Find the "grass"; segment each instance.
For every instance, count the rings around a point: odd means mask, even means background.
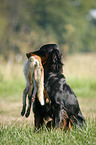
[[[70,84],[70,85],[76,94],[77,96],[85,98],[90,98],[92,96],[96,96],[95,89],[96,91],[96,78],[87,78],[79,77],[81,78],[76,77],[78,78],[75,77],[73,78],[68,80],[68,84]]]
[[[8,145],[7,144],[25,144],[36,145],[40,144],[45,145],[67,145],[72,144],[70,145],[77,144],[75,145],[80,144],[78,145],[85,144],[89,144],[95,145],[96,143],[96,121],[91,121],[93,122],[87,121],[87,124],[85,129],[77,129],[73,128],[73,129],[74,130],[65,132],[59,129],[57,130],[51,129],[53,130],[49,131],[45,128],[44,127],[42,131],[42,129],[37,132],[34,133],[32,125],[27,123],[28,124],[22,124],[18,122],[11,123],[10,125],[1,125],[0,130],[1,139],[1,143],[2,145],[4,144]]]
[[[22,106],[22,92],[25,86],[25,82],[22,71],[22,65],[17,64],[9,66],[8,64],[0,65],[2,71],[0,73],[0,145],[19,144],[29,144],[34,145],[38,144],[47,145],[62,145],[64,144],[69,145],[93,144],[91,145],[96,144],[96,88],[96,78],[93,72],[90,73],[87,71],[86,75],[84,75],[86,71],[82,71],[80,66],[77,71],[79,72],[76,72],[77,65],[77,61],[78,61],[81,66],[80,61],[81,59],[82,61],[84,56],[78,57],[78,55],[74,56],[70,56],[65,63],[65,69],[64,73],[66,77],[66,80],[73,90],[78,98],[81,109],[86,119],[86,128],[81,129],[77,129],[73,128],[73,129],[74,130],[65,132],[59,129],[55,130],[53,129],[49,131],[44,127],[45,128],[39,130],[39,132],[34,132],[33,117],[32,111],[28,119],[24,118],[26,117],[21,117],[20,113]],[[88,58],[92,58],[92,60],[91,64],[96,68],[93,60],[94,60],[96,57],[93,59],[92,54],[89,56],[91,57],[87,56]],[[83,69],[87,70],[89,65],[89,62],[87,58],[88,64],[85,60],[86,65],[82,64],[86,67],[82,68]],[[74,60],[78,60],[74,63],[74,67],[69,64],[76,61]],[[68,61],[70,58],[70,62]],[[94,70],[90,69],[95,71],[93,67],[93,69]],[[67,63],[67,68],[66,66]],[[11,69],[12,71],[9,70]]]

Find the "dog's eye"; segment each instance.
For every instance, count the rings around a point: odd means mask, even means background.
[[[46,51],[44,49],[40,49],[40,53],[42,57],[46,57]]]

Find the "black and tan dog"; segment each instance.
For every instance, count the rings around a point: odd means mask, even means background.
[[[53,120],[53,127],[57,127],[62,126],[62,122],[64,119],[63,125],[67,126],[71,127],[70,123],[80,127],[84,125],[85,121],[85,119],[81,112],[78,101],[76,96],[70,87],[67,83],[65,77],[62,73],[62,66],[63,68],[62,59],[62,55],[57,45],[55,44],[47,44],[43,46],[39,49],[40,50],[34,52],[30,52],[26,54],[28,59],[29,58],[33,55],[37,55],[41,57],[42,62],[44,70],[44,82],[45,88],[51,101],[51,103],[49,104],[45,104],[43,110],[37,98],[35,100],[34,105],[34,109],[33,109],[35,116],[35,125],[38,129],[43,123],[43,120],[44,114],[49,115]],[[63,114],[65,115],[62,115]]]

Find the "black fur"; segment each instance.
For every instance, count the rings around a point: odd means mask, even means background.
[[[62,73],[62,65],[63,67],[62,60],[62,55],[57,45],[55,44],[48,44],[43,46],[42,46],[38,51],[32,52],[26,54],[28,58],[29,58],[32,53],[41,57],[41,60],[43,56],[44,57],[47,59],[46,62],[42,62],[44,69],[44,82],[45,88],[48,94],[51,101],[51,104],[46,104],[45,106],[41,107],[37,99],[35,101],[34,106],[35,122],[36,122],[36,118],[39,122],[38,125],[39,127],[36,126],[36,123],[35,124],[35,125],[38,129],[43,123],[43,120],[44,114],[49,115],[53,120],[53,127],[59,127],[61,123],[62,119],[62,112],[64,109],[67,113],[68,117],[68,119],[71,119],[71,121],[74,125],[83,126],[85,121],[85,119],[82,114],[80,109],[78,101],[76,96],[70,87],[67,83],[65,77]],[[47,55],[47,58],[46,57]],[[38,118],[40,119],[37,119]]]

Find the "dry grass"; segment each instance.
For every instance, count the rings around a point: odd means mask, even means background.
[[[76,77],[86,77],[84,78],[88,77],[86,78],[91,77],[95,77],[96,79],[96,53],[84,53],[82,54],[76,54],[68,56],[66,60],[63,60],[64,64],[64,72],[65,76],[70,77],[70,76],[73,77],[73,76]]]

